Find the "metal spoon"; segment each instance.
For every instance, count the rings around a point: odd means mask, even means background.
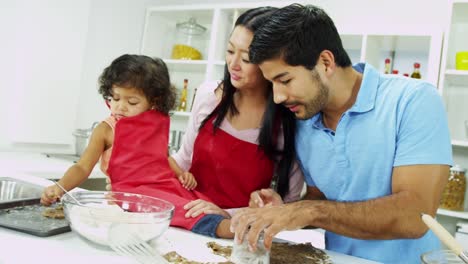
[[[52,181],[63,191],[64,191],[65,194],[72,199],[78,204],[82,206],[85,206],[80,202],[72,195],[62,186],[56,181]]]

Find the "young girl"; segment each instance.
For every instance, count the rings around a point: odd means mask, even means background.
[[[70,190],[78,186],[87,179],[96,163],[101,159],[101,169],[111,178],[114,191],[121,191],[145,194],[162,198],[166,198],[170,201],[178,198],[182,193],[190,198],[191,193],[182,187],[174,172],[170,169],[167,157],[167,151],[170,120],[167,112],[174,107],[176,96],[175,90],[171,85],[167,67],[161,59],[138,55],[123,55],[113,61],[111,65],[104,70],[99,80],[99,91],[107,101],[112,115],[102,122],[94,129],[88,146],[78,162],[68,169],[63,177],[59,182],[66,190]],[[40,201],[46,205],[50,205],[63,195],[63,191],[56,184],[45,188]],[[195,182],[193,178],[184,178],[179,181],[191,183]],[[141,186],[149,186],[142,191]],[[191,177],[190,174],[183,177]]]

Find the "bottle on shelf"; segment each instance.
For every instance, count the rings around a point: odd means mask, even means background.
[[[413,78],[417,79],[421,79],[420,68],[420,63],[415,62],[414,64],[414,68],[413,72],[410,77]]]
[[[187,104],[187,100],[188,84],[188,79],[184,79],[184,85],[182,91],[180,100],[179,105],[177,110],[180,111],[186,111]]]
[[[387,74],[391,73],[391,62],[390,58],[386,58],[385,61],[385,66],[384,73]]]
[[[465,169],[458,165],[454,165],[450,170],[450,175],[448,181],[442,194],[441,202],[440,207],[444,209],[460,211],[464,210],[464,203],[466,187]]]

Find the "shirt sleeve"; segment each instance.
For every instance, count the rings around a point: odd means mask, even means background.
[[[217,102],[214,93],[214,91],[219,83],[211,81],[212,82],[206,82],[199,86],[197,90],[197,94],[194,101],[192,111],[188,121],[187,127],[184,135],[182,139],[181,145],[179,149],[172,157],[183,171],[188,171],[191,166],[194,143],[196,138],[198,134],[199,127],[201,123],[204,119],[215,107]]]
[[[420,83],[416,88],[412,90],[402,99],[398,115],[399,123],[396,142],[396,150],[394,162],[394,166],[399,166],[421,164],[439,164],[452,165],[452,152],[446,112],[441,98],[436,89],[431,85],[427,83]]]

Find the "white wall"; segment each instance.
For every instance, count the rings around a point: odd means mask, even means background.
[[[143,30],[146,6],[155,5],[157,1],[147,0],[99,0],[97,1],[91,1],[88,32],[82,72],[82,78],[77,115],[76,128],[89,128],[94,121],[99,121],[105,118],[109,113],[100,94],[97,91],[97,81],[104,68],[110,64],[112,60],[123,54],[127,53],[138,54]]]
[[[52,144],[59,148],[66,147],[72,136],[59,131],[71,131],[75,122],[75,111],[78,100],[77,96],[81,80],[81,72],[87,28],[89,7],[89,0],[82,1],[64,0],[52,0],[36,1],[20,0],[18,1],[0,1],[0,34],[3,38],[0,42],[0,71],[2,83],[0,87],[1,92],[0,117],[0,148],[6,148],[23,147],[22,143],[30,143],[34,145],[46,143]],[[61,114],[63,109],[74,113],[70,116]]]

